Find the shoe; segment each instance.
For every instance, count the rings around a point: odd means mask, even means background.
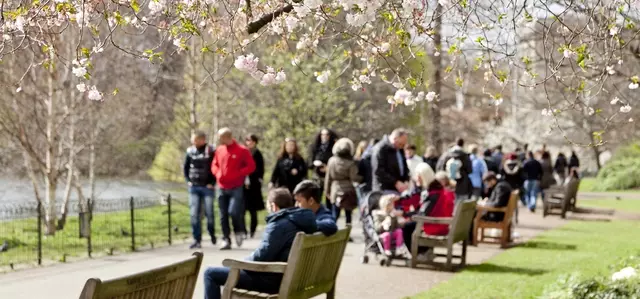
[[[216,237],[214,236],[212,236],[211,239],[212,244],[215,245],[216,245],[217,241]]]
[[[386,250],[385,249],[384,254],[388,256],[392,256],[393,252],[392,254],[391,250]]]
[[[230,250],[231,248],[231,244],[229,240],[225,239],[224,239],[221,245],[220,250]]]
[[[531,213],[535,213],[535,209],[536,211],[535,207],[530,207],[529,209]]]
[[[418,254],[416,258],[418,262],[424,263],[433,261],[435,259],[435,255],[432,249],[427,252]]]
[[[194,241],[189,247],[189,249],[200,249],[201,247],[201,243],[198,241]]]
[[[353,243],[354,242],[353,238],[349,237],[348,242]]]
[[[250,234],[250,238],[253,239],[255,235],[255,232],[251,232]]]
[[[234,235],[236,236],[235,237],[236,243],[238,247],[241,247],[243,242],[246,238],[246,235],[243,233],[238,233]]]

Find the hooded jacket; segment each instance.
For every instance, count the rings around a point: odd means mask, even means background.
[[[523,185],[524,182],[521,162],[517,159],[511,159],[504,161],[506,162],[501,172],[502,178],[510,185],[512,189],[520,189]]]
[[[266,217],[267,224],[264,232],[262,240],[258,248],[246,259],[250,261],[263,262],[286,262],[288,258],[293,242],[298,232],[303,232],[307,234],[311,234],[317,231],[316,219],[314,214],[310,209],[290,208],[281,210]],[[275,274],[251,272],[250,275],[259,277],[259,279],[266,283],[279,285],[282,279],[282,274]]]

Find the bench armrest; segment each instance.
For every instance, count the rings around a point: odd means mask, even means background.
[[[282,262],[260,262],[246,261],[231,259],[226,259],[222,261],[223,266],[234,269],[245,270],[257,272],[280,273],[284,273],[288,263]]]
[[[454,218],[450,217],[431,217],[416,215],[415,215],[411,217],[412,220],[420,223],[441,224],[450,224]]]
[[[477,211],[496,212],[505,212],[507,211],[507,207],[498,208],[496,207],[492,207],[477,205],[476,208]]]

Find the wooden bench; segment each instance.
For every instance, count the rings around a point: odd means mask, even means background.
[[[203,257],[202,253],[195,252],[192,257],[183,261],[166,266],[124,277],[103,281],[97,278],[92,278],[87,280],[79,299],[192,299],[199,272]]]
[[[311,298],[323,294],[327,294],[327,298],[335,298],[335,285],[338,272],[349,237],[351,228],[349,225],[346,229],[340,230],[334,235],[327,237],[320,233],[312,235],[307,235],[301,232],[297,234],[292,246],[287,262],[254,262],[239,260],[225,259],[222,264],[231,270],[228,278],[224,287],[222,298],[227,299],[263,298],[302,299]],[[278,294],[269,294],[235,288],[238,282],[240,270],[274,273],[283,273],[283,277]]]
[[[580,180],[575,178],[569,180],[568,185],[555,185],[545,190],[545,194],[543,200],[543,217],[553,214],[560,215],[562,219],[566,218],[566,212],[575,210],[576,201]]]
[[[436,255],[446,257],[445,269],[452,270],[452,258],[459,258],[461,263],[456,266],[462,267],[466,264],[467,242],[476,207],[476,201],[465,201],[458,204],[455,209],[453,217],[449,217],[445,218],[421,216],[417,215],[412,217],[412,220],[416,222],[416,227],[412,235],[411,262],[411,267],[416,269],[418,262],[417,258],[419,247],[425,246],[434,248],[439,247],[443,247],[447,249],[447,255]],[[425,223],[436,224],[449,224],[449,233],[445,236],[436,236],[426,235],[423,231],[423,226]],[[460,255],[453,255],[453,246],[462,241],[462,251]],[[431,261],[423,262],[423,263],[437,265]]]
[[[477,208],[477,213],[474,221],[473,238],[473,245],[480,243],[500,244],[502,248],[506,248],[510,243],[513,224],[513,218],[519,197],[519,191],[517,189],[511,193],[507,207],[497,208],[478,205]],[[499,222],[484,220],[483,217],[487,212],[500,212],[504,213],[503,220]],[[501,231],[500,237],[491,236],[487,236],[485,232],[486,228],[502,230]]]

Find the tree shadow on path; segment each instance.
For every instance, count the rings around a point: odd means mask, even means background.
[[[526,268],[505,266],[488,263],[484,263],[479,265],[471,265],[464,268],[464,271],[483,273],[506,273],[519,274],[529,276],[536,276],[544,274],[548,272],[547,270],[539,269]]]
[[[525,243],[517,245],[517,247],[522,248],[540,249],[553,250],[576,250],[578,246],[571,244],[565,244],[553,242],[539,241],[534,241],[536,240],[532,241],[529,241]]]

